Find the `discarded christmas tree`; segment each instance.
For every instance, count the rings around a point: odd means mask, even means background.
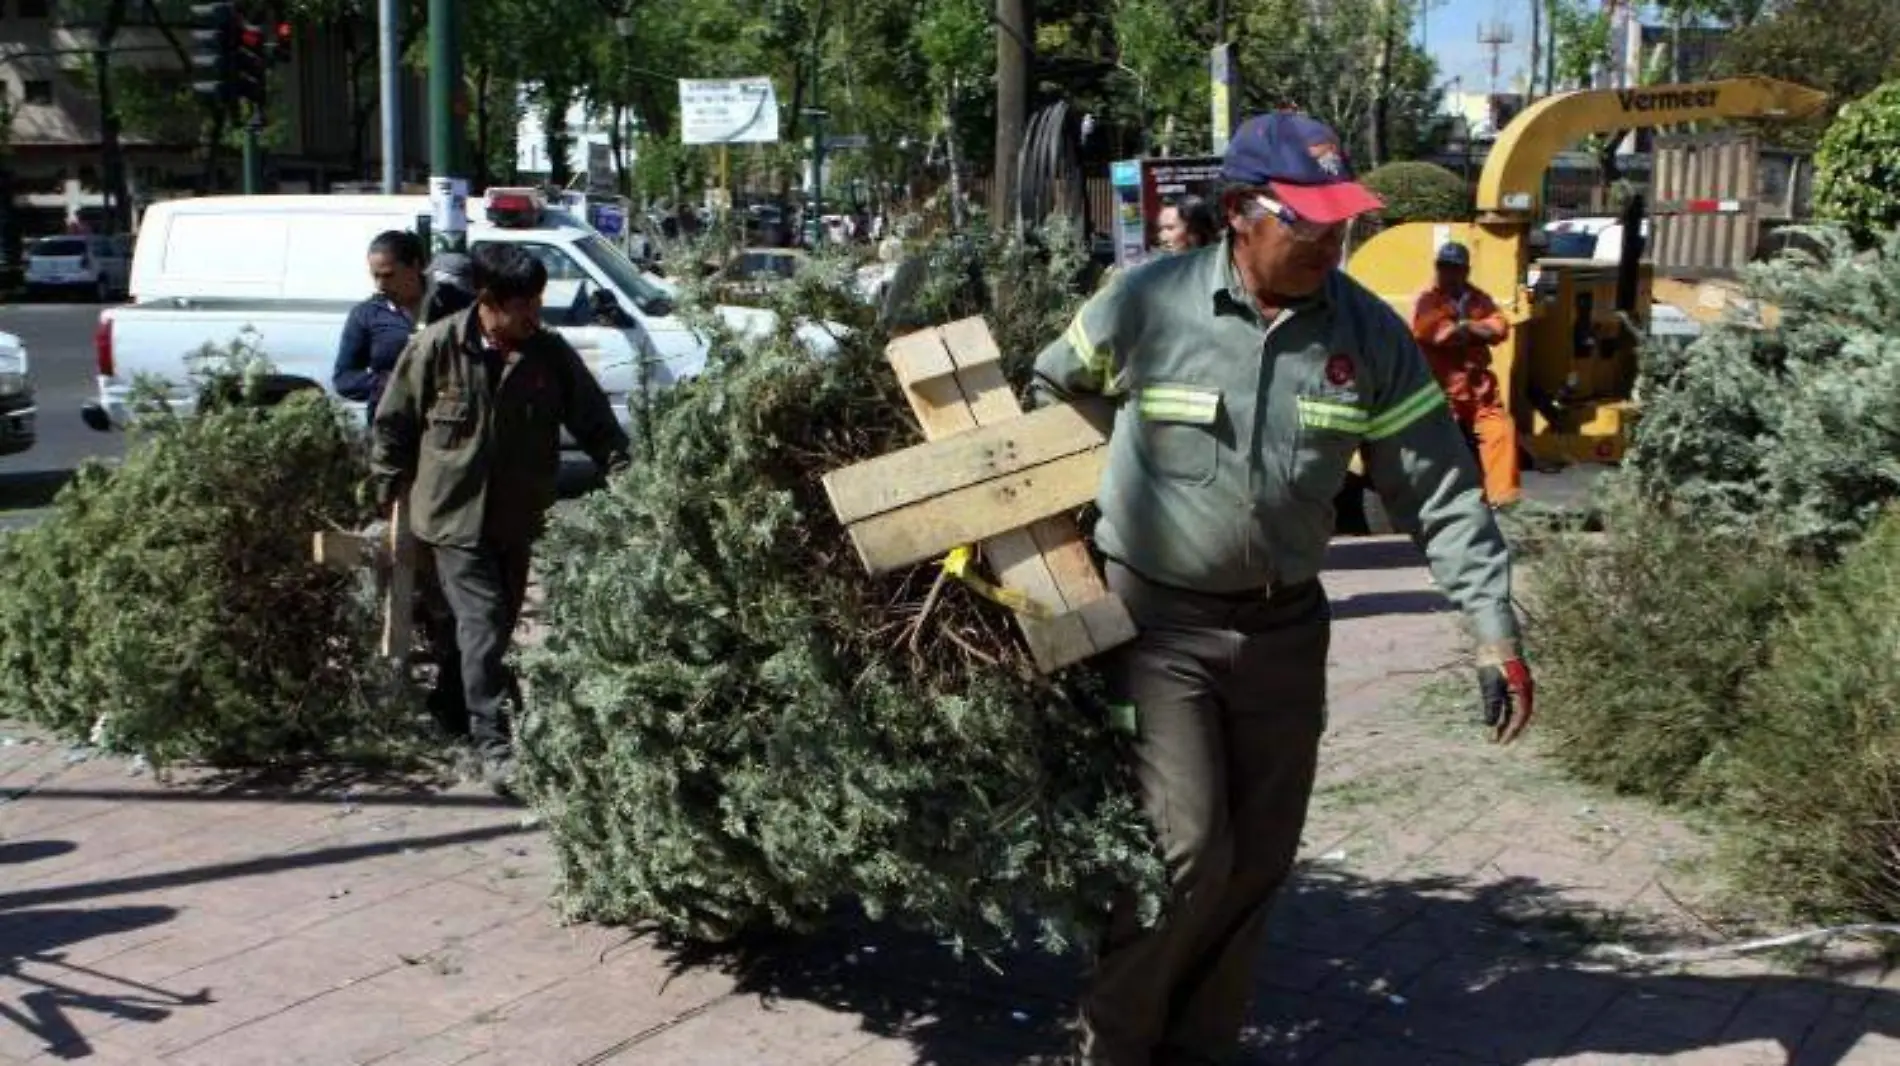
[[[806,927],[840,900],[971,943],[1005,939],[1023,914],[1039,918],[1044,945],[1060,949],[1101,918],[1113,894],[1130,889],[1154,900],[1159,870],[1148,831],[1122,778],[1116,740],[1090,696],[1095,678],[1084,668],[1052,680],[1036,676],[1005,612],[926,568],[882,579],[865,576],[819,485],[824,473],[920,441],[871,330],[844,336],[835,355],[817,359],[784,329],[768,340],[717,339],[706,377],[664,396],[642,420],[647,449],[635,467],[555,520],[539,550],[547,601],[545,635],[522,659],[530,709],[521,728],[524,788],[547,817],[570,910],[601,921],[652,921],[684,937],[719,940],[756,926]],[[820,264],[777,303],[782,322],[797,314],[864,324],[837,272]],[[995,286],[1018,300],[1054,289],[1024,282]]]
[[[1859,257],[1840,231],[1805,231],[1830,252],[1824,265],[1797,251],[1783,261],[1752,267],[1746,277],[1748,295],[1778,308],[1778,320],[1767,329],[1747,321],[1725,321],[1680,351],[1660,347],[1646,353],[1639,394],[1643,412],[1626,468],[1646,500],[1679,513],[1709,532],[1764,537],[1801,553],[1831,558],[1860,537],[1900,491],[1900,344],[1900,232],[1888,235],[1884,246]]]
[[[77,740],[163,762],[196,758],[222,764],[253,764],[291,755],[344,752],[400,726],[400,706],[375,663],[373,602],[354,575],[325,570],[310,560],[309,531],[354,525],[365,513],[356,492],[366,470],[341,410],[318,391],[294,394],[275,406],[259,406],[262,357],[244,343],[217,359],[201,384],[209,401],[195,417],[179,418],[161,404],[147,404],[120,467],[87,466],[61,491],[45,523],[0,539],[0,706]]]

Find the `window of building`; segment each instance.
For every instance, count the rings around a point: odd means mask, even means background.
[[[51,80],[37,79],[30,79],[22,82],[22,99],[25,104],[32,105],[51,105],[53,101],[53,88]]]

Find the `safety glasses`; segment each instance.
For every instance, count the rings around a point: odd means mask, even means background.
[[[1325,239],[1342,236],[1349,225],[1349,221],[1322,223],[1304,219],[1284,204],[1262,193],[1255,193],[1243,204],[1243,214],[1252,219],[1271,217],[1278,219],[1289,231],[1294,240],[1303,243],[1315,243]]]

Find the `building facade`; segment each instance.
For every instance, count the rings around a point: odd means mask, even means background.
[[[0,155],[0,206],[15,239],[64,230],[75,221],[95,226],[106,217],[99,85],[100,30],[54,0],[0,0],[0,121],[5,121],[5,153]],[[375,179],[381,172],[381,131],[375,25],[355,23],[294,27],[291,62],[273,72],[265,157],[265,191],[324,191],[338,182]],[[135,221],[142,204],[176,196],[236,191],[241,182],[240,155],[228,142],[213,153],[205,152],[205,114],[196,105],[179,106],[178,99],[189,99],[189,26],[152,23],[149,4],[127,3],[127,23],[112,37],[105,56],[121,122],[121,147]],[[427,171],[424,82],[415,72],[404,72],[404,176],[420,179]]]

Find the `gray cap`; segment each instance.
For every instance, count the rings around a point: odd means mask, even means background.
[[[1469,251],[1465,245],[1457,242],[1446,242],[1438,251],[1435,260],[1435,264],[1442,265],[1464,267],[1470,267],[1470,258]]]

